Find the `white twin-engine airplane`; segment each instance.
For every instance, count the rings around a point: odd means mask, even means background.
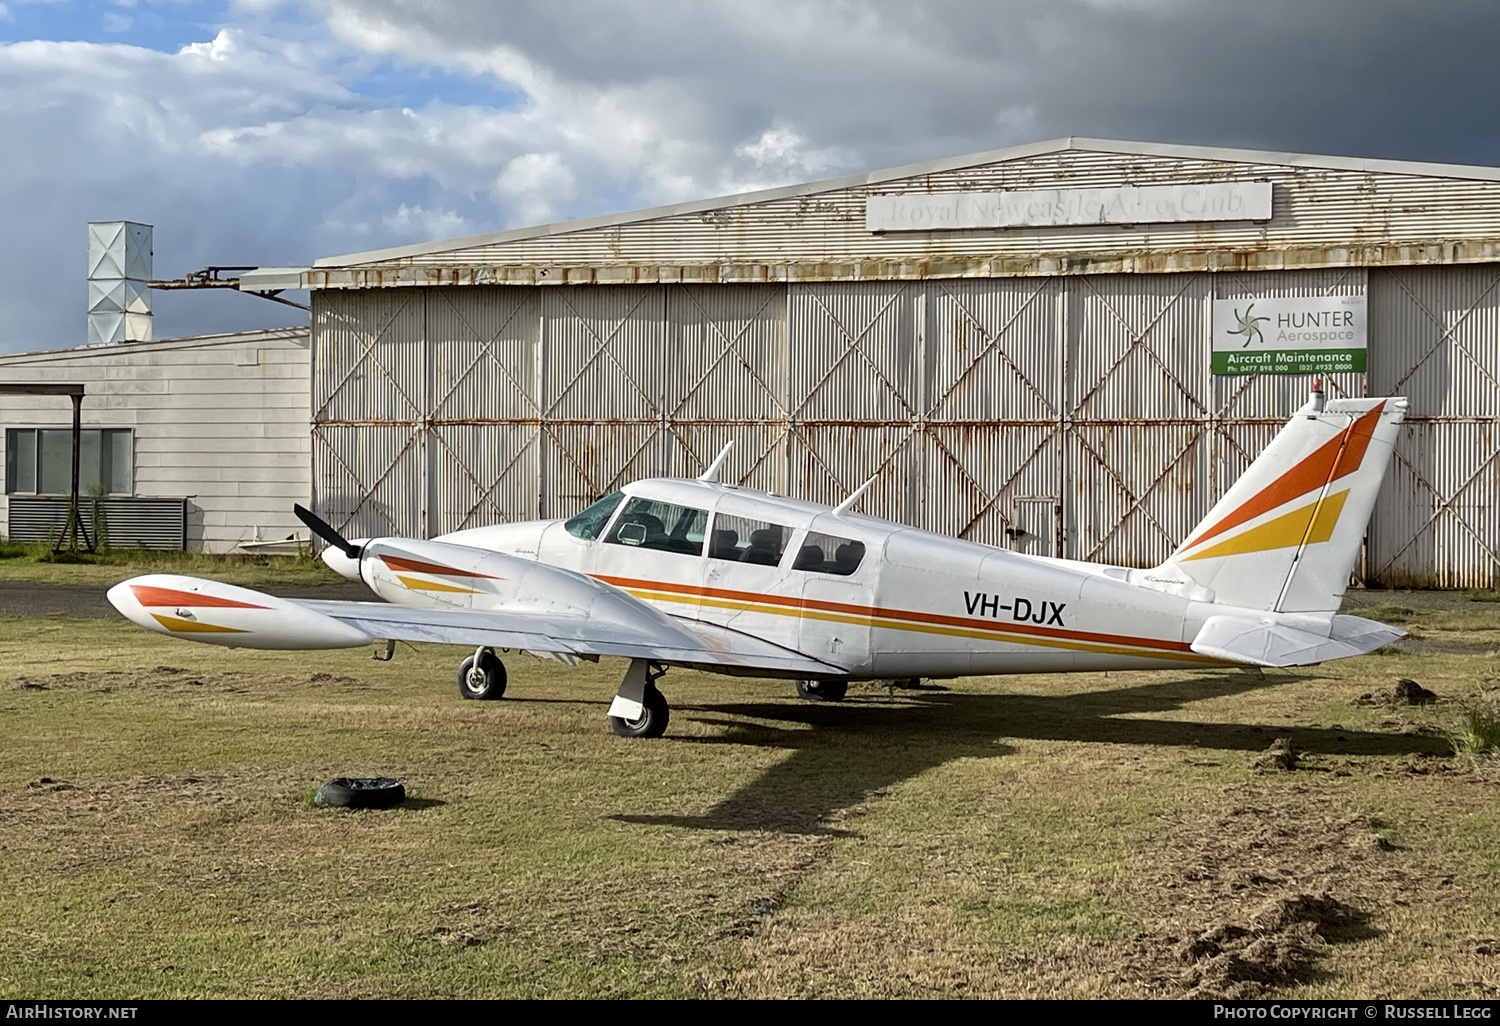
[[[367,584],[384,602],[289,600],[185,575],[152,574],[120,583],[107,594],[122,615],[163,635],[225,646],[268,649],[334,649],[401,640],[475,647],[457,673],[464,698],[501,698],[508,676],[494,649],[517,649],[565,662],[619,655],[631,661],[609,711],[610,727],[621,736],[656,737],[666,729],[670,710],[655,682],[673,664],[733,675],[793,678],[802,697],[839,700],[852,680],[946,678],[970,675],[1234,665],[1295,666],[1368,653],[1405,633],[1374,621],[1337,613],[1407,405],[1400,397],[1328,401],[1316,385],[1312,396],[1165,564],[1144,570],[1027,555],[937,535],[849,512],[859,492],[834,509],[717,482],[728,447],[698,480],[644,479],[603,498],[570,519],[507,524],[459,531],[428,541],[392,537],[349,541],[300,506],[297,514],[329,545],[322,557],[340,575]]]

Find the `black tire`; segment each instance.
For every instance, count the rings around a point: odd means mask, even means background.
[[[841,701],[847,696],[848,682],[844,680],[797,680],[796,685],[798,694],[801,698],[834,702]]]
[[[459,693],[464,699],[479,700],[497,700],[503,697],[506,689],[508,677],[504,664],[491,649],[486,648],[480,655],[481,659],[480,672],[471,678],[471,671],[474,667],[475,657],[471,656],[463,661],[457,671],[457,681]]]
[[[405,800],[406,793],[402,782],[388,778],[337,778],[324,783],[315,796],[314,801],[316,805],[360,809],[383,809],[397,806]]]
[[[662,736],[666,731],[670,717],[670,710],[666,700],[659,690],[651,686],[647,691],[643,700],[643,712],[638,720],[627,720],[621,717],[609,716],[610,729],[618,736],[633,738],[654,738]]]

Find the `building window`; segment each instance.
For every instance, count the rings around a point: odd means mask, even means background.
[[[71,490],[72,429],[7,429],[6,434],[6,494],[69,494]],[[85,494],[99,486],[107,494],[131,494],[133,490],[133,436],[129,429],[85,429],[80,434],[79,465],[79,491]]]

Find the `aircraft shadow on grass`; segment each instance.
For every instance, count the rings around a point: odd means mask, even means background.
[[[611,818],[625,822],[720,830],[749,830],[799,834],[848,835],[830,822],[874,793],[958,758],[996,758],[1013,752],[1009,739],[1175,747],[1203,752],[1262,751],[1277,737],[1287,737],[1298,751],[1323,755],[1446,755],[1450,748],[1443,738],[1318,727],[1125,718],[1126,714],[1161,713],[1195,702],[1304,679],[1285,675],[1261,681],[1219,675],[1187,677],[1172,681],[1070,695],[977,695],[948,692],[918,692],[902,704],[737,703],[681,707],[696,721],[725,727],[718,737],[674,739],[673,743],[748,745],[791,749],[792,754],[700,816],[618,815]],[[712,713],[746,717],[769,723],[720,718]]]

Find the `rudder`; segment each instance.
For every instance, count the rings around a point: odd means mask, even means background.
[[[1156,573],[1192,582],[1211,591],[1219,604],[1290,613],[1333,614],[1341,603],[1407,407],[1404,398],[1342,399],[1324,403],[1321,391],[1315,390],[1309,403],[1297,412],[1214,508]]]

